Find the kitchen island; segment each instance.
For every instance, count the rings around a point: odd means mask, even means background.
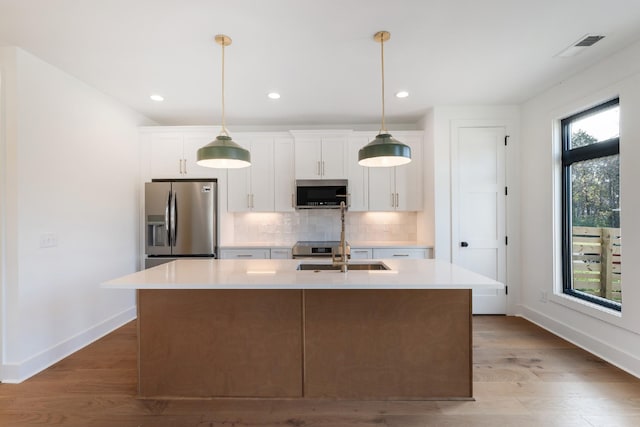
[[[183,398],[240,397],[263,398],[323,398],[408,400],[413,399],[471,399],[472,393],[471,289],[502,289],[502,284],[450,264],[433,260],[383,260],[389,270],[298,271],[299,260],[203,260],[175,261],[104,283],[105,288],[138,289],[139,393],[141,397]]]

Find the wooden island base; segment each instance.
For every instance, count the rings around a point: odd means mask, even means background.
[[[379,399],[402,400],[427,399],[471,399],[472,395],[471,289],[328,290],[174,290],[140,289],[138,293],[139,395],[146,398],[202,398],[221,397]]]

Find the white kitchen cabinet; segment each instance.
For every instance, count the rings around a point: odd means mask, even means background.
[[[350,252],[350,256],[352,260],[365,259],[372,259],[373,257],[372,252],[374,251],[370,248],[357,248],[351,247]]]
[[[367,137],[362,135],[354,135],[349,138],[347,150],[348,182],[348,207],[350,211],[367,211],[369,208],[369,196],[368,192],[369,182],[369,168],[358,165],[358,154],[360,149],[368,143]]]
[[[326,133],[292,132],[295,138],[295,175],[296,179],[347,179],[347,172],[346,151],[348,136],[347,132],[333,133]]]
[[[374,259],[388,259],[393,258],[416,259],[423,259],[428,258],[428,250],[424,248],[373,248],[372,254]]]
[[[276,137],[274,141],[274,208],[275,212],[292,212],[295,208],[295,182],[294,159],[294,142],[292,138],[280,137]]]
[[[271,257],[270,248],[236,248],[232,249],[220,249],[220,259],[270,259]]]
[[[271,256],[271,259],[292,259],[292,249],[290,248],[271,248],[270,252]]]
[[[251,167],[228,170],[227,191],[228,212],[247,212],[251,211],[266,212],[274,210],[274,175],[273,140],[271,136],[265,135],[256,135],[250,136],[240,135],[235,142],[250,150],[251,156]]]
[[[422,137],[417,135],[397,134],[396,138],[411,147],[412,153],[412,161],[405,165],[387,168],[382,167],[374,168],[369,168],[369,211],[418,211],[423,210]]]
[[[151,178],[214,178],[218,176],[218,172],[210,168],[201,167],[196,164],[198,149],[215,139],[215,133],[204,131],[195,133],[158,131],[148,134],[144,140],[147,145],[146,149],[148,157],[148,173]]]

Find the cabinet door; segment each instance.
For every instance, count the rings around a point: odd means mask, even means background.
[[[395,167],[396,210],[409,211],[419,211],[423,210],[423,198],[422,151],[422,138],[419,136],[403,136],[401,140],[411,147],[412,155],[412,161],[406,165]]]
[[[369,211],[390,211],[395,210],[395,172],[393,167],[380,167],[376,168],[369,168]]]
[[[250,201],[250,210],[255,211],[267,212],[274,210],[274,172],[273,149],[273,141],[271,137],[264,137],[256,136],[250,145],[252,165],[248,168],[251,178]]]
[[[272,248],[271,251],[271,259],[291,259],[292,257],[292,250],[290,249]]]
[[[270,249],[242,248],[238,249],[222,249],[220,252],[220,259],[270,259]]]
[[[369,173],[368,168],[358,165],[358,152],[367,142],[365,137],[350,137],[347,149],[348,150],[347,157],[348,181],[349,203],[348,207],[350,211],[367,211],[369,208],[368,192],[369,182]]]
[[[373,258],[376,259],[402,258],[409,259],[423,259],[427,258],[427,250],[422,248],[373,248]]]
[[[181,172],[182,168],[183,140],[183,134],[174,133],[169,134],[155,134],[151,136],[149,149],[150,157],[150,172],[151,178],[180,178],[184,177]]]
[[[295,175],[296,179],[321,179],[321,148],[322,146],[320,138],[296,138],[295,143]]]
[[[277,138],[274,142],[274,210],[277,212],[289,212],[294,211],[295,180],[294,161],[294,144],[292,139],[288,138]]]
[[[363,259],[371,259],[372,257],[372,249],[370,248],[354,248],[352,247],[350,251],[350,255],[352,260]]]
[[[322,179],[347,179],[347,173],[346,158],[347,138],[345,137],[322,137],[321,158],[321,166],[320,168]]]
[[[251,199],[251,178],[250,167],[248,168],[228,169],[227,192],[227,210],[230,212],[246,212],[250,211]]]

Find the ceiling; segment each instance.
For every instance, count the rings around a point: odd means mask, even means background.
[[[227,34],[234,42],[225,51],[226,123],[232,132],[234,126],[317,126],[379,123],[381,111],[380,44],[373,41],[373,34],[381,29],[391,32],[391,39],[384,44],[387,124],[415,124],[433,105],[494,105],[519,104],[572,75],[640,39],[640,0],[323,0],[0,0],[0,45],[19,46],[163,125],[209,125],[221,123],[221,47],[213,42],[215,34]],[[602,41],[571,58],[554,56],[589,33],[606,35]],[[158,104],[148,98],[153,93],[161,94],[166,100]],[[410,92],[409,98],[399,99],[393,95],[401,89]],[[279,91],[282,99],[272,100],[266,96],[269,91]]]

